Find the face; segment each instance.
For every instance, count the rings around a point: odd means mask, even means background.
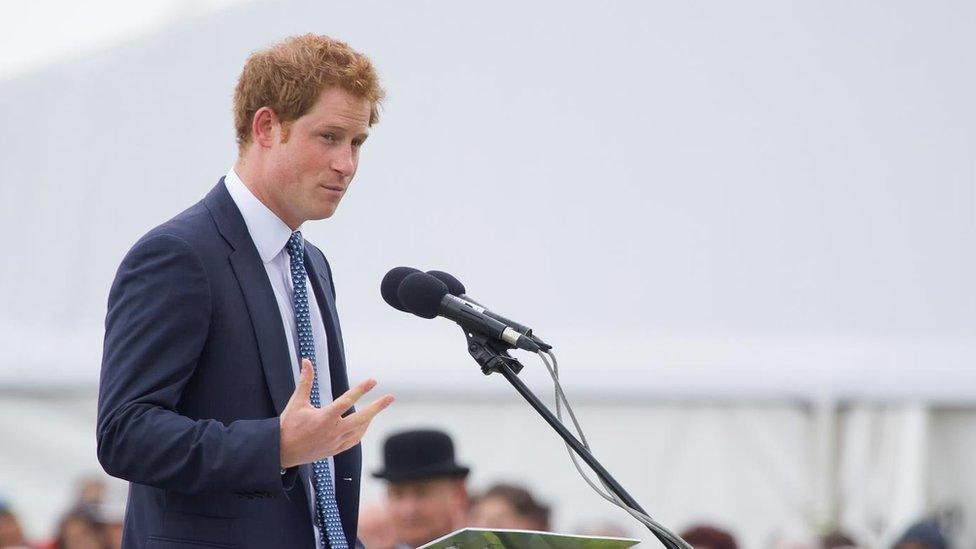
[[[288,124],[281,125],[272,117],[265,145],[267,158],[266,195],[271,208],[294,230],[305,221],[327,218],[332,216],[354,177],[358,166],[360,149],[368,135],[371,104],[367,99],[358,98],[339,88],[327,88],[320,95],[313,107],[304,115]]]
[[[466,513],[467,499],[464,479],[432,479],[423,481],[393,482],[389,483],[387,490],[388,503],[398,540],[414,547],[424,544],[452,532],[463,525]]]
[[[86,503],[95,504],[102,502],[104,499],[106,486],[104,482],[100,479],[91,479],[83,482],[79,490],[79,501]]]
[[[105,534],[110,548],[121,548],[124,528],[122,524],[105,525]]]
[[[539,530],[540,526],[535,521],[528,517],[520,516],[512,506],[504,498],[496,497],[489,497],[480,500],[471,510],[470,525],[474,527],[489,528]]]
[[[61,540],[65,549],[103,549],[104,542],[99,531],[96,526],[81,518],[73,518],[66,521],[62,527],[62,535]]]
[[[0,512],[0,547],[26,545],[26,542],[19,523],[13,515],[4,512]]]
[[[357,537],[370,549],[389,549],[395,546],[397,541],[392,519],[388,510],[385,506],[373,505],[361,506],[358,523]]]

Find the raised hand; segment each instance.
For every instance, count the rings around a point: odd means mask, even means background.
[[[308,463],[340,453],[358,444],[373,418],[395,400],[392,394],[384,395],[366,407],[343,418],[344,413],[355,405],[360,398],[376,386],[376,380],[369,379],[358,384],[326,406],[319,409],[311,405],[310,400],[313,378],[313,368],[309,359],[303,359],[299,381],[293,394],[280,416],[280,459],[282,468]]]

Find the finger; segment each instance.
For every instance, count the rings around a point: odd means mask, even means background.
[[[391,393],[377,399],[367,407],[360,409],[355,413],[345,418],[344,421],[347,422],[349,427],[354,429],[361,427],[364,431],[366,427],[378,413],[384,410],[388,407],[395,401],[395,397]]]
[[[339,416],[354,406],[357,401],[365,394],[375,387],[377,382],[373,379],[367,379],[349,390],[339,397],[335,399],[329,407],[332,412]]]
[[[340,454],[352,448],[357,444],[358,444],[360,439],[347,439],[342,443],[341,443],[336,452],[336,454]]]
[[[309,359],[303,357],[301,364],[301,371],[295,391],[291,397],[301,403],[310,403],[311,391],[313,380],[313,367]]]
[[[339,443],[341,448],[356,444],[364,436],[366,429],[366,425],[361,426],[357,426],[346,432],[341,437]]]
[[[338,447],[337,454],[346,451],[360,443],[362,438],[365,433],[365,428],[361,429],[356,429],[346,434],[342,439]]]

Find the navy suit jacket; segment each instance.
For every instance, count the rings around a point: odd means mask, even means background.
[[[124,530],[124,548],[314,548],[314,534],[306,490],[296,467],[280,474],[278,417],[295,389],[294,374],[277,302],[264,267],[242,217],[221,180],[203,200],[148,233],[133,246],[120,265],[109,296],[98,404],[97,443],[99,461],[109,474],[131,481]],[[306,242],[305,265],[328,335],[329,369],[333,391],[337,396],[349,389],[330,267],[321,250]],[[346,537],[351,546],[356,539],[362,452],[358,446],[335,456],[336,496]]]

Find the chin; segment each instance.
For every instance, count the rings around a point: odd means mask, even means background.
[[[335,213],[337,209],[338,204],[332,204],[318,208],[310,213],[309,220],[319,220],[326,219],[332,217]]]

